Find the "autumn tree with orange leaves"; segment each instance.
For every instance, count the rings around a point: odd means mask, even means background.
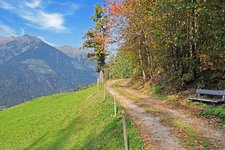
[[[109,29],[110,31],[108,16],[105,8],[102,8],[100,4],[97,4],[95,7],[95,13],[91,18],[92,20],[95,24],[95,26],[87,31],[84,36],[84,40],[85,40],[83,44],[83,48],[90,48],[94,50],[94,52],[88,54],[88,57],[97,61],[96,71],[98,72],[102,71],[105,64],[105,61],[106,57],[108,54],[107,49],[106,51],[107,46],[110,42],[108,35],[109,35]]]
[[[223,89],[225,81],[225,55],[224,38],[225,30],[224,26],[225,22],[225,6],[225,1],[207,0],[182,0],[178,1],[174,0],[169,1],[165,0],[108,0],[106,9],[108,12],[110,23],[110,30],[109,37],[113,39],[120,44],[118,55],[122,54],[124,59],[126,59],[125,52],[133,53],[138,61],[138,65],[133,70],[134,78],[140,78],[141,76],[144,82],[151,80],[150,83],[160,83],[173,88],[181,89],[189,85],[194,85],[200,88],[215,87]],[[123,50],[123,54],[119,52]]]

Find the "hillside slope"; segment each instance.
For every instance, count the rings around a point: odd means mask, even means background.
[[[91,52],[91,50],[83,49],[82,50],[79,48],[73,47],[66,45],[65,46],[57,47],[58,51],[59,50],[68,56],[76,60],[80,63],[84,65],[91,70],[94,70],[95,71],[96,62],[93,60],[88,59],[87,55]]]
[[[97,91],[97,87],[92,87],[85,90],[76,92],[59,94],[39,98],[8,109],[0,112],[0,144],[2,150],[9,149],[14,149],[18,150],[23,149],[55,149],[53,150],[62,149],[81,149],[85,150],[90,149],[107,149],[118,150],[123,149],[123,134],[121,117],[113,118],[113,101],[108,95],[105,101],[103,98],[103,90]],[[127,123],[129,142],[130,149],[142,149],[142,142],[137,137],[137,133],[128,118]]]
[[[57,49],[47,44],[36,37],[34,37],[27,35],[23,35],[25,36],[15,38],[16,39],[5,44],[0,44],[0,105],[8,107],[19,104],[25,101],[42,96],[60,92],[71,91],[79,87],[79,86],[88,85],[92,83],[96,80],[96,73],[81,63],[77,60],[69,57]]]

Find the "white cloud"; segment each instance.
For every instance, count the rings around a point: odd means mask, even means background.
[[[41,0],[34,0],[30,2],[25,2],[25,4],[27,7],[34,8],[34,9],[37,8],[41,7]]]
[[[20,36],[24,35],[25,33],[25,29],[23,28],[21,28],[21,31]]]
[[[27,21],[27,24],[29,24],[35,27],[39,27],[38,28],[51,30],[57,32],[63,32],[68,31],[68,29],[65,25],[65,19],[66,15],[62,12],[49,12],[45,9],[47,6],[44,7],[44,1],[40,0],[31,0],[33,1],[23,0],[19,1],[15,0],[11,0],[5,1],[7,0],[1,0],[0,4],[0,8],[7,10],[17,15]],[[77,10],[77,5],[73,3],[69,6],[74,13],[75,9],[75,5]],[[68,12],[67,8],[66,10],[65,8],[65,12]]]
[[[43,19],[38,20],[40,21],[41,20],[40,24],[41,24],[46,27],[50,27],[55,28],[58,30],[63,30],[67,29],[63,26],[64,22],[64,19],[62,14],[53,13],[51,14],[46,13],[42,12],[41,11],[39,16]],[[45,24],[42,24],[43,23]]]
[[[15,8],[10,4],[4,1],[0,1],[0,8],[6,9],[7,10],[11,10]]]
[[[36,12],[21,13],[20,16],[21,17],[26,20],[33,24],[34,24],[39,27],[45,29],[50,29],[59,32],[68,30],[67,29],[64,25],[64,19],[63,15],[56,13],[48,13],[41,11],[34,11]]]
[[[55,47],[57,47],[57,44],[50,42],[43,37],[41,36],[37,36],[37,37],[49,45]]]
[[[6,36],[16,36],[17,35],[15,30],[6,25],[2,24],[0,24],[0,34]]]

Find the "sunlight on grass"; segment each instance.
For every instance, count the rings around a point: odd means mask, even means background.
[[[113,150],[118,149],[123,149],[123,134],[121,116],[113,117],[113,100],[109,95],[105,101],[103,99],[103,90],[97,91],[97,87],[92,87],[85,90],[69,93],[57,94],[36,99],[0,112],[0,141],[1,149],[52,149],[56,150],[67,149],[111,149]],[[143,148],[143,142],[138,138],[138,134],[129,118],[127,118],[127,126],[130,148],[134,150]]]

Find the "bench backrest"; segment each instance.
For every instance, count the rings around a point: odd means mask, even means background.
[[[225,96],[225,90],[211,90],[201,89],[197,89],[196,92],[198,94],[205,94],[212,95]]]

